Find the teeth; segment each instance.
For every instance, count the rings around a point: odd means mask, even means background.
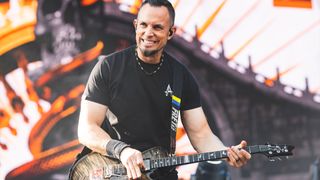
[[[144,42],[148,44],[155,43],[155,41],[147,40],[143,40]]]

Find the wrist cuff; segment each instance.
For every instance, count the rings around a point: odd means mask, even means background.
[[[129,145],[121,141],[116,140],[112,139],[111,140],[110,139],[106,145],[106,150],[107,156],[118,159],[120,159],[120,154],[123,150],[124,149],[127,147],[129,147]]]

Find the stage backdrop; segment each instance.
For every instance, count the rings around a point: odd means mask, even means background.
[[[82,148],[77,139],[77,123],[81,95],[90,72],[100,54],[107,54],[134,44],[134,30],[131,23],[141,4],[141,0],[18,0],[0,0],[0,179],[66,179],[68,169]],[[254,86],[254,92],[278,97],[271,103],[280,104],[290,104],[294,107],[304,107],[302,113],[314,120],[320,120],[314,116],[320,113],[320,2],[316,0],[240,0],[171,0],[176,10],[176,23],[178,30],[168,49],[174,56],[181,57],[181,61],[192,69],[202,67],[199,63],[211,64],[200,71],[194,70],[200,85],[205,87],[213,85],[200,73],[204,71],[208,74],[219,72],[228,79],[239,79],[230,81],[233,87],[240,90],[246,83]],[[202,89],[205,109],[209,117],[211,127],[227,144],[238,143],[237,134],[247,139],[250,123],[232,135],[226,133],[226,127],[220,124],[216,114],[217,110],[210,103],[208,97],[212,97],[215,92]],[[297,164],[295,168],[304,167],[298,172],[283,171],[275,173],[274,179],[306,178],[311,177],[309,166],[320,155],[317,141],[308,144],[312,152],[307,163]],[[177,136],[177,155],[189,154],[194,152],[183,129],[180,124]],[[180,179],[190,179],[198,164],[178,167]],[[231,173],[234,179],[261,179],[248,169]],[[263,167],[254,166],[251,171],[261,175]],[[230,129],[236,129],[237,122],[230,117]],[[196,58],[189,59],[182,54],[188,50]],[[313,131],[312,125],[301,127],[303,132]],[[285,115],[284,119],[293,122],[301,121]],[[277,136],[286,136],[289,130],[280,132]],[[281,119],[270,119],[275,123],[282,124]],[[302,150],[297,147],[298,155],[305,155]],[[253,144],[262,143],[251,138]],[[245,80],[249,71],[252,78]],[[227,109],[229,100],[222,105]],[[258,128],[259,119],[253,123]],[[313,133],[312,137],[316,139],[319,135]],[[272,175],[262,172],[271,179]],[[253,134],[258,134],[253,127]],[[234,99],[242,98],[237,95]],[[243,108],[238,104],[237,109]],[[287,143],[281,141],[273,143]]]

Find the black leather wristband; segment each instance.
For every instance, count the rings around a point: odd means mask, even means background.
[[[127,147],[129,147],[129,145],[121,141],[116,140],[112,139],[111,140],[110,139],[106,145],[106,150],[107,156],[118,159],[120,159],[120,154],[123,150],[124,149]]]

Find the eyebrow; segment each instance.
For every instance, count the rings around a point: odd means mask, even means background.
[[[154,24],[151,26],[155,27],[159,27],[163,28],[165,26],[163,24],[159,23],[158,24]],[[137,24],[149,24],[147,22],[143,21],[140,20],[140,22]],[[138,21],[139,21],[139,20],[138,20]]]

